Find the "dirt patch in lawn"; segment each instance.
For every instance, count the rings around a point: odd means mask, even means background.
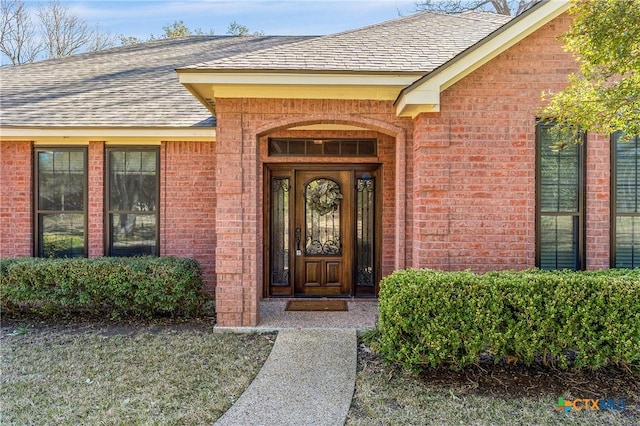
[[[126,335],[132,335],[142,330],[146,333],[153,334],[168,330],[177,331],[195,331],[199,332],[212,331],[215,324],[215,317],[204,316],[195,318],[174,318],[130,319],[111,320],[94,316],[86,316],[78,315],[67,318],[53,319],[40,317],[36,315],[22,314],[18,316],[3,316],[0,326],[0,336],[9,333],[23,333],[41,331],[46,331],[71,334],[80,334],[93,331],[105,336]]]
[[[384,363],[365,343],[360,341],[358,355],[358,370],[356,378],[356,387],[346,424],[350,426],[415,425],[421,424],[520,425],[563,426],[570,425],[593,426],[616,425],[640,425],[640,404],[638,400],[638,377],[624,371],[607,369],[596,372],[567,372],[538,368],[527,368],[515,365],[478,365],[456,372],[445,369],[432,369],[418,375],[409,373],[397,365]],[[627,398],[626,411],[586,411],[565,413],[555,408],[559,395],[569,399]]]
[[[446,368],[428,369],[415,376],[420,382],[453,391],[460,395],[483,395],[501,398],[526,397],[545,395],[563,396],[567,398],[627,398],[628,402],[640,403],[640,374],[613,367],[609,367],[594,371],[588,369],[576,371],[564,371],[535,365],[527,367],[521,364],[496,364],[485,362],[465,368],[459,371],[453,371]],[[360,349],[361,362],[392,370],[400,367],[383,364],[381,357],[374,353],[362,343]]]
[[[562,371],[540,366],[508,365],[487,363],[477,364],[457,372],[442,368],[438,369],[428,370],[420,374],[420,380],[434,386],[453,388],[460,394],[481,394],[504,398],[538,396],[544,394],[569,398],[618,398],[625,397],[631,402],[640,402],[640,381],[638,376],[630,372],[612,367],[596,370]]]
[[[407,387],[407,395],[399,393],[384,404],[389,408],[397,405],[406,411],[410,407],[416,411],[414,415],[431,416],[432,412],[422,411],[425,403],[412,407],[415,401],[438,401],[440,407],[451,406],[451,414],[448,418],[444,408],[438,415],[442,415],[442,421],[449,422],[466,421],[457,417],[463,409],[473,410],[469,406],[481,406],[483,401],[493,401],[474,414],[483,422],[494,424],[511,424],[506,413],[511,412],[537,419],[538,424],[562,424],[568,420],[579,420],[589,424],[636,424],[640,419],[640,374],[612,367],[598,370],[563,371],[536,365],[529,367],[518,364],[495,364],[488,362],[455,371],[444,368],[429,369],[415,375],[407,373],[398,365],[386,363],[362,341],[359,345],[358,368],[362,390],[380,386],[368,394],[393,395],[394,390],[386,389],[386,381],[395,389]],[[626,399],[626,409],[622,412],[596,416],[585,414],[581,417],[571,418],[558,417],[554,405],[560,395],[566,399]],[[358,389],[354,400],[356,406],[374,405],[367,398],[358,396]],[[353,424],[357,424],[358,412],[352,412]],[[389,421],[403,423],[402,418],[390,417]],[[387,415],[383,412],[377,412],[371,418]]]

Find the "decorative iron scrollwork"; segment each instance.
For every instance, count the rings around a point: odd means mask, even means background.
[[[340,244],[339,239],[321,241],[317,239],[313,240],[308,236],[306,247],[306,254],[311,255],[340,255]]]
[[[322,216],[334,211],[338,208],[343,197],[341,193],[339,185],[335,181],[327,179],[316,179],[308,184],[306,191],[307,208],[312,209]]]
[[[271,221],[270,225],[271,229],[271,285],[276,286],[288,286],[290,282],[289,269],[289,201],[290,183],[288,177],[274,177],[271,181]]]
[[[364,175],[356,180],[356,275],[356,282],[357,286],[366,287],[373,287],[375,283],[374,267],[375,227],[375,179],[370,176]]]
[[[305,244],[305,254],[310,255],[339,255],[341,251],[341,220],[340,209],[342,197],[340,185],[331,179],[319,178],[311,181],[305,186],[305,198],[306,204],[305,209],[306,221]]]

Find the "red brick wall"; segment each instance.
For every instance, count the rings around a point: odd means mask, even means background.
[[[161,147],[161,170],[160,235],[161,255],[195,257],[202,265],[206,289],[212,294],[215,287],[215,249],[216,239],[214,230],[215,220],[215,166],[214,143],[166,142]],[[30,142],[0,142],[0,257],[32,256],[33,221],[32,217],[32,159]],[[91,141],[88,150],[88,257],[104,256],[104,142]]]
[[[215,222],[216,217],[215,186],[215,159],[214,144],[198,142],[164,142],[161,148],[161,195],[160,218],[161,222],[160,243],[162,256],[192,257],[198,260],[202,267],[207,292],[213,294],[215,287],[215,249],[216,245]]]
[[[385,191],[383,204],[387,206],[384,219],[383,238],[390,243],[385,249],[384,272],[405,266],[407,227],[411,225],[405,221],[405,200],[407,165],[405,145],[411,141],[412,120],[396,117],[392,102],[363,101],[270,99],[217,99],[216,185],[216,227],[217,231],[216,270],[217,275],[216,302],[218,324],[228,326],[257,324],[258,302],[262,298],[263,284],[262,162],[267,161],[289,161],[300,162],[300,158],[275,160],[266,158],[265,136],[293,134],[283,132],[290,127],[324,123],[334,123],[356,125],[367,129],[380,137],[382,148],[378,161],[383,163],[383,175]],[[318,137],[345,136],[349,132],[313,131]],[[303,162],[327,162],[326,158],[308,159]]]
[[[30,142],[8,142],[2,141],[0,145],[0,258],[31,256],[33,251],[32,234],[32,169],[31,162],[32,154]]]
[[[535,126],[536,112],[542,105],[541,92],[556,91],[565,86],[567,73],[576,69],[575,62],[555,38],[567,28],[570,19],[564,16],[555,20],[443,92],[441,96],[441,113],[420,114],[415,125],[415,202],[414,266],[440,268],[453,270],[468,269],[479,271],[533,267],[535,263]],[[589,268],[608,267],[609,197],[609,160],[608,141],[590,134],[587,149],[587,264]]]
[[[414,120],[396,117],[393,102],[367,101],[271,99],[217,99],[217,143],[167,142],[161,145],[161,255],[193,256],[202,263],[208,290],[216,292],[219,325],[255,325],[258,320],[258,304],[263,292],[262,166],[265,161],[279,161],[267,157],[265,141],[268,136],[302,134],[287,128],[311,124],[334,123],[361,126],[367,131],[315,131],[303,134],[325,137],[370,134],[380,139],[379,159],[383,166],[383,274],[405,266],[476,270],[519,269],[535,266],[535,120],[542,92],[561,89],[575,64],[556,39],[569,23],[567,16],[555,20],[443,92],[441,96],[441,112],[422,114]],[[0,256],[29,256],[32,250],[31,169],[31,144],[26,142],[1,142],[0,147]],[[587,149],[587,186],[586,237],[588,269],[609,266],[609,138],[589,134]],[[104,143],[89,143],[89,254],[95,256],[103,255]],[[327,161],[319,158],[304,161]]]

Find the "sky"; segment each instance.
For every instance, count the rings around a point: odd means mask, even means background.
[[[339,32],[381,22],[412,13],[415,9],[415,0],[305,0],[291,1],[269,0],[216,0],[160,1],[155,0],[139,1],[115,0],[108,1],[94,0],[75,1],[61,0],[78,16],[92,25],[99,24],[100,28],[115,34],[119,34],[146,39],[152,34],[159,35],[163,33],[162,27],[182,19],[187,27],[194,29],[198,28],[207,33],[212,29],[217,36],[226,34],[229,23],[234,21],[246,26],[252,31],[262,31],[267,35],[321,35]],[[38,1],[26,0],[29,6],[37,7]]]

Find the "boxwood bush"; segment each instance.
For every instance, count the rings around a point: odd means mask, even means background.
[[[73,313],[85,313],[123,317],[148,317],[157,316],[196,315],[205,301],[201,272],[198,262],[192,259],[169,257],[148,257],[114,258],[105,257],[92,259],[80,258],[59,259],[37,258],[0,259],[0,303],[3,311],[33,312],[46,315],[67,315]]]
[[[632,368],[640,367],[640,269],[579,272],[526,270],[519,272],[495,272],[479,275],[468,272],[441,272],[430,270],[408,270],[398,271],[382,279],[379,297],[379,319],[376,346],[386,359],[400,363],[412,370],[441,366],[458,369],[488,358],[496,361],[521,362],[527,365],[537,362],[562,368],[601,367],[612,364]]]

